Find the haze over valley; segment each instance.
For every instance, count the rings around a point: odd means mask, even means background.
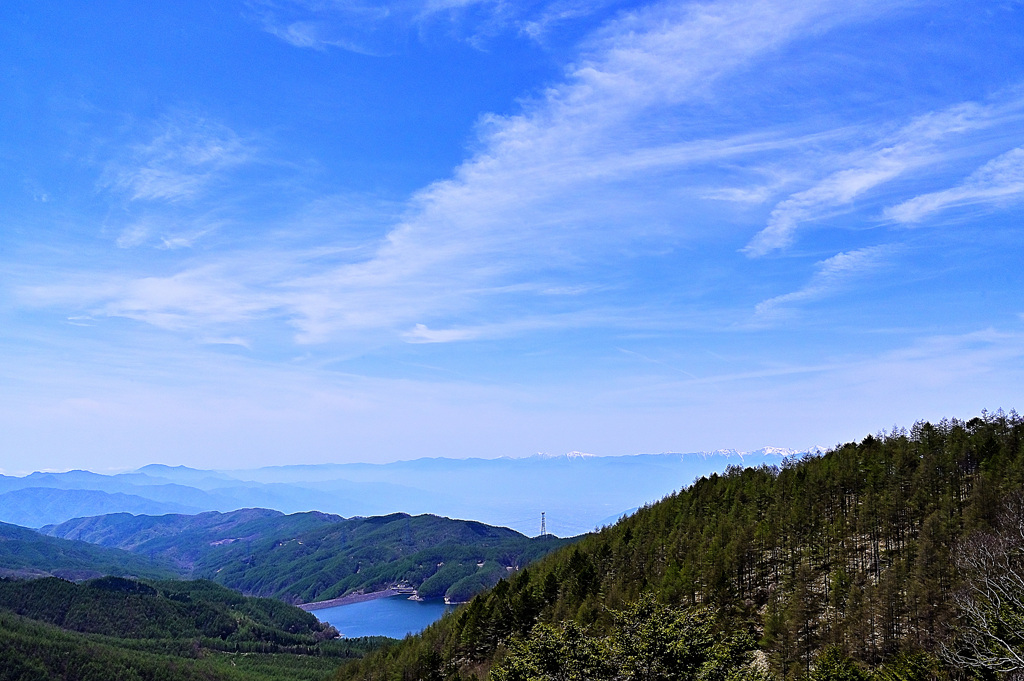
[[[0,521],[31,527],[55,524],[74,518],[121,512],[150,515],[220,511],[257,507],[292,513],[316,510],[346,517],[380,515],[398,512],[415,514],[428,513],[510,527],[531,536],[539,532],[541,512],[546,513],[548,531],[559,536],[574,536],[614,522],[622,515],[677,490],[701,476],[724,471],[729,465],[779,465],[786,456],[798,456],[807,452],[769,448],[745,454],[732,451],[705,453],[599,457],[577,454],[506,459],[418,459],[387,464],[335,464],[282,466],[248,470],[212,471],[152,464],[131,472],[109,475],[78,471],[0,477]]]

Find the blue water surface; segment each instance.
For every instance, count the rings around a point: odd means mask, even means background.
[[[446,606],[442,599],[423,601],[410,600],[406,595],[383,598],[311,611],[320,621],[329,623],[338,629],[342,636],[349,638],[364,636],[386,636],[396,638],[402,638],[411,633],[417,633],[441,617],[450,606]]]

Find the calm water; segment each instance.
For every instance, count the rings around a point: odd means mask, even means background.
[[[336,627],[343,636],[349,638],[380,635],[396,638],[402,638],[408,634],[418,632],[441,617],[447,608],[442,599],[427,601],[410,601],[407,596],[395,596],[311,611],[319,620],[329,623]]]

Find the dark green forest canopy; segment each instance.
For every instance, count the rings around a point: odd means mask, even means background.
[[[483,676],[514,641],[528,641],[535,626],[574,623],[594,637],[610,634],[614,613],[649,593],[673,608],[712,606],[722,617],[723,631],[749,632],[756,640],[769,670],[780,677],[802,677],[816,669],[881,670],[881,674],[962,674],[937,657],[956,627],[953,597],[961,585],[952,550],[963,538],[995,527],[1004,498],[1024,488],[1024,424],[1017,414],[999,412],[972,419],[922,423],[840,446],[821,456],[787,461],[782,467],[731,468],[639,510],[635,515],[548,556],[438,622],[421,635],[339,671],[340,679],[399,679]]]
[[[0,579],[0,608],[30,619],[55,625],[67,630],[130,639],[217,639],[229,643],[263,642],[277,646],[310,646],[337,636],[337,632],[300,609],[272,599],[250,598],[208,581],[181,581],[143,582],[116,577],[106,577],[78,583],[51,577],[33,580]]]
[[[113,576],[77,584],[56,578],[29,580],[0,579],[0,680],[61,678],[73,680],[146,679],[173,681],[193,679],[307,680],[328,677],[343,661],[385,644],[385,639],[336,640],[337,632],[301,610],[276,600],[249,598],[208,581],[139,582]]]

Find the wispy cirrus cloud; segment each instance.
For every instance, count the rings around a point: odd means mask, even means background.
[[[255,152],[251,142],[243,139],[228,127],[191,113],[178,113],[167,116],[158,122],[156,134],[145,142],[133,145],[124,156],[109,163],[100,181],[100,186],[107,190],[119,193],[134,201],[164,201],[177,202],[191,200],[201,195],[222,179],[225,172],[252,160]]]
[[[542,5],[536,13],[521,20],[519,27],[520,33],[538,41],[543,41],[554,30],[564,23],[574,21],[591,14],[603,7],[607,7],[621,4],[621,0],[556,0]]]
[[[257,280],[251,272],[242,276],[223,267],[206,266],[187,270],[170,276],[154,276],[140,277],[79,274],[66,277],[61,283],[22,286],[18,293],[23,302],[39,306],[71,306],[89,310],[90,318],[117,317],[140,321],[161,329],[173,331],[208,329],[249,321],[264,314],[276,305],[275,296],[255,293],[252,284]]]
[[[182,216],[166,216],[146,214],[121,229],[115,241],[118,248],[131,249],[152,242],[156,248],[170,250],[192,247],[197,241],[216,230],[219,226],[217,220],[209,217],[199,219]]]
[[[885,217],[903,224],[919,223],[936,213],[955,207],[976,205],[993,206],[1005,205],[1020,201],[1024,194],[1024,147],[1018,147],[993,159],[978,169],[957,186],[940,191],[923,194],[885,210]]]
[[[229,127],[194,110],[178,109],[170,112],[148,124],[139,125],[131,133],[137,141],[127,143],[106,162],[97,184],[98,189],[110,197],[119,208],[108,215],[105,231],[117,233],[114,242],[120,249],[131,249],[146,245],[167,250],[190,248],[199,240],[219,230],[226,221],[232,202],[246,192],[237,181],[241,173],[250,172],[260,161],[261,150],[254,139],[240,135]]]
[[[839,5],[823,0],[799,3],[762,1],[697,4],[666,3],[637,10],[609,23],[585,43],[579,61],[518,115],[487,117],[481,122],[479,152],[458,167],[451,178],[426,187],[412,198],[405,217],[371,247],[325,260],[300,249],[284,254],[235,254],[233,260],[276,263],[264,269],[205,263],[168,275],[97,287],[93,304],[82,303],[95,314],[126,317],[168,328],[262,317],[281,318],[296,329],[299,342],[325,342],[374,329],[411,341],[469,339],[477,332],[431,330],[464,328],[454,320],[470,310],[484,314],[476,326],[507,325],[521,306],[496,305],[495,301],[529,297],[536,314],[561,314],[561,302],[525,289],[589,288],[586,266],[645,243],[664,245],[700,234],[701,226],[682,223],[675,195],[656,188],[711,163],[794,146],[800,140],[760,133],[710,140],[664,125],[661,117],[684,115],[688,103],[705,98],[718,79],[798,39],[888,11],[892,4],[863,0]],[[252,145],[225,127],[201,118],[166,121],[160,132],[107,172],[106,186],[136,201],[185,202],[201,196],[222,174],[252,158]],[[273,11],[294,6],[347,13],[373,13],[373,7],[357,3],[273,3]],[[403,11],[434,12],[462,7],[463,3],[406,4]],[[122,234],[123,246],[141,242],[150,228],[143,222]]]
[[[814,273],[806,284],[798,290],[768,299],[758,304],[755,309],[756,316],[762,320],[766,320],[784,316],[794,308],[802,304],[820,300],[840,292],[857,279],[883,268],[895,250],[890,246],[876,246],[840,253],[816,264]]]
[[[653,237],[665,238],[664,228],[639,226],[664,222],[663,213],[673,197],[654,198],[645,181],[662,181],[676,172],[731,155],[741,156],[793,143],[771,139],[685,140],[660,126],[658,134],[641,133],[644,116],[681,106],[704,93],[717,78],[806,33],[827,30],[829,25],[858,20],[881,10],[875,3],[860,2],[838,9],[831,2],[791,4],[764,2],[705,5],[664,5],[634,13],[610,25],[591,41],[584,58],[521,115],[487,118],[482,125],[482,151],[461,165],[450,179],[430,185],[414,197],[410,217],[395,227],[371,260],[338,268],[308,281],[319,292],[295,319],[306,339],[328,339],[358,319],[350,310],[364,296],[403,302],[402,308],[418,310],[418,317],[395,323],[432,325],[427,316],[443,317],[475,307],[505,286],[523,279],[556,275],[567,267]],[[679,231],[668,239],[685,238]]]
[[[609,311],[591,311],[550,314],[531,317],[527,316],[499,322],[475,325],[462,325],[445,328],[431,328],[423,324],[417,324],[411,329],[403,333],[402,337],[406,342],[416,344],[439,343],[448,343],[484,339],[489,340],[517,336],[527,332],[562,329],[568,327],[587,327],[609,322]],[[553,295],[573,295],[559,292]]]
[[[506,3],[501,0],[387,0],[383,2],[369,2],[357,0],[251,0],[247,3],[251,15],[265,31],[295,47],[319,50],[336,48],[369,55],[386,54],[401,47],[403,40],[411,33],[426,31],[431,25],[440,24],[465,34],[471,40],[482,33],[494,33],[506,26],[513,26],[517,18],[534,10],[541,2]]]
[[[386,0],[382,2],[368,2],[357,0],[248,0],[249,15],[263,30],[295,47],[322,51],[333,48],[369,55],[382,55],[401,50],[408,36],[442,32],[457,40],[463,40],[478,47],[486,47],[487,40],[501,34],[517,34],[543,44],[565,26],[577,24],[594,16],[605,17],[619,8],[629,6],[629,0],[519,0],[515,3],[504,0]]]
[[[966,102],[918,117],[894,133],[880,138],[862,148],[840,156],[831,162],[842,168],[832,171],[809,188],[796,193],[778,203],[772,211],[767,224],[742,250],[749,256],[756,257],[785,248],[793,242],[796,232],[803,227],[849,211],[857,199],[895,180],[961,153],[962,137],[976,131],[1004,124],[1013,119],[1020,119],[1024,100],[1013,98],[1008,101],[986,103]],[[922,199],[918,206],[924,206],[929,199]]]
[[[261,318],[290,324],[299,343],[322,343],[372,333],[412,342],[430,340],[456,341],[479,337],[480,329],[512,328],[523,314],[565,319],[566,302],[538,292],[567,288],[597,292],[574,297],[568,311],[600,307],[595,265],[628,260],[631,251],[672,249],[676,244],[707,237],[707,226],[690,218],[678,190],[724,159],[743,159],[794,148],[816,133],[791,135],[760,131],[715,138],[690,125],[666,125],[666,121],[687,121],[691,104],[705,101],[721,78],[753,64],[790,43],[889,12],[894,4],[863,0],[838,5],[824,0],[798,3],[764,1],[699,4],[664,3],[632,12],[610,22],[585,42],[579,58],[563,76],[515,115],[483,117],[477,153],[458,166],[450,178],[427,186],[410,199],[404,216],[385,233],[326,259],[307,248],[278,243],[285,251],[222,254],[213,261],[187,265],[175,274],[94,286],[92,302],[79,298],[81,307],[93,314],[131,318],[167,328],[189,328]],[[135,166],[118,166],[108,185],[139,201],[181,202],[199,197],[225,172],[252,157],[251,145],[221,126],[201,120],[191,126],[173,125],[134,151]],[[123,234],[126,246],[146,238],[144,226]],[[472,333],[459,319],[471,311],[475,316]],[[235,267],[235,261],[266,264],[262,267]],[[31,294],[43,300],[45,284]]]

